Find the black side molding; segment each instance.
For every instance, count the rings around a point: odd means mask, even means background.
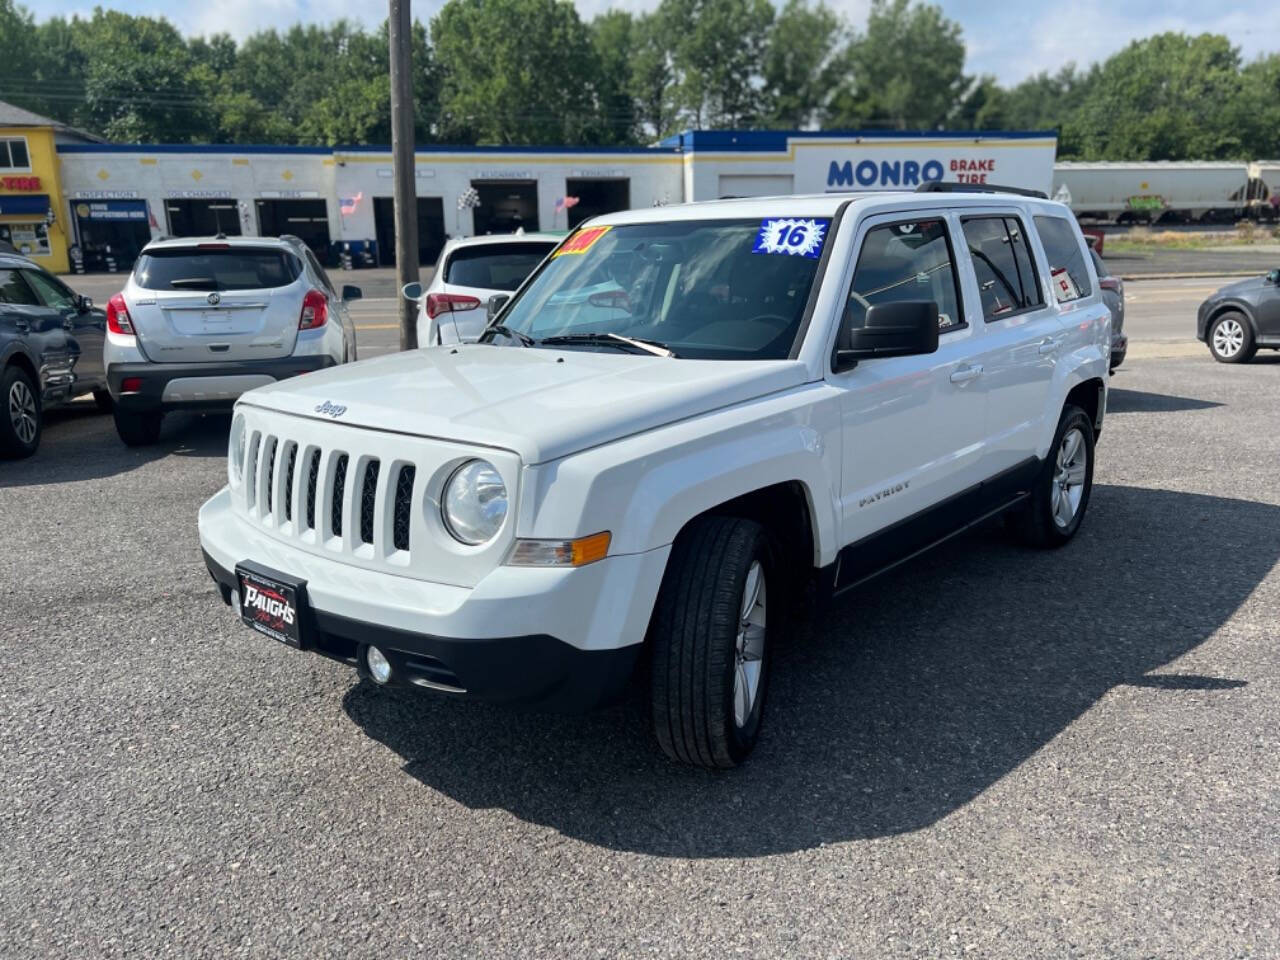
[[[833,594],[838,594],[857,586],[919,555],[981,522],[1006,510],[1026,498],[1044,462],[1033,456],[988,479],[843,548],[839,553],[832,583]]]

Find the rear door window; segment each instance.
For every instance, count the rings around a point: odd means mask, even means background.
[[[17,269],[0,269],[0,302],[21,305],[38,306],[39,302],[34,292]]]
[[[452,253],[446,266],[445,282],[454,285],[497,290],[514,291],[555,246],[555,243],[527,243],[506,244],[498,243],[458,248]]]
[[[905,221],[873,227],[868,231],[860,251],[845,309],[845,323],[858,329],[864,325],[866,312],[873,305],[902,301],[934,300],[938,305],[940,334],[964,326],[954,262],[946,221],[939,219]]]
[[[162,248],[148,251],[140,257],[134,273],[135,282],[144,289],[163,291],[227,291],[276,288],[287,286],[297,279],[301,271],[301,263],[290,253],[282,249],[232,246],[224,248]]]
[[[964,219],[963,229],[977,278],[984,318],[992,321],[1041,306],[1043,302],[1030,250],[1020,220],[1015,217],[992,216]]]
[[[1084,257],[1084,248],[1074,225],[1064,218],[1046,215],[1033,218],[1049,263],[1051,280],[1057,302],[1067,302],[1092,294],[1092,287]]]

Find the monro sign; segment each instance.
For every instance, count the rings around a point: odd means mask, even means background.
[[[1056,143],[1052,137],[1011,137],[899,138],[889,136],[873,138],[851,138],[843,143],[835,140],[794,141],[794,184],[796,193],[914,190],[922,184],[939,181],[980,184],[989,183],[1045,191],[1051,190]]]

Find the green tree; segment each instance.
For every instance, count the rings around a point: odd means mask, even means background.
[[[672,56],[674,94],[682,125],[706,128],[735,128],[755,125],[763,111],[761,69],[775,11],[768,0],[663,0],[656,12]]]
[[[845,78],[824,118],[826,125],[840,127],[881,126],[896,129],[933,129],[945,126],[961,101],[971,82],[964,74],[965,49],[959,25],[945,17],[937,5],[912,3],[908,0],[873,0],[865,32],[852,40],[840,58],[839,74]]]
[[[636,24],[631,14],[621,10],[612,10],[596,17],[590,24],[591,39],[597,64],[598,96],[602,142],[608,144],[622,144],[634,142],[637,132],[638,119],[636,102],[632,95],[631,70],[635,54]]]
[[[590,33],[569,0],[448,0],[431,26],[432,42],[442,71],[440,104],[443,139],[495,144],[588,143],[598,138],[599,111],[595,96],[598,70]]]
[[[1223,36],[1204,34],[1193,37],[1178,33],[1165,33],[1134,42],[1093,70],[1079,107],[1063,122],[1063,134],[1084,159],[1159,160],[1243,158],[1248,119],[1238,50]]]
[[[1241,76],[1242,129],[1245,151],[1250,158],[1267,158],[1280,157],[1280,52],[1259,58],[1245,67]]]
[[[638,122],[649,135],[660,137],[676,131],[679,111],[676,98],[672,95],[675,73],[672,61],[665,22],[659,13],[655,12],[636,19],[633,25],[629,83]]]
[[[797,129],[809,127],[826,108],[833,90],[838,86],[836,54],[841,49],[847,29],[840,17],[821,0],[812,8],[806,0],[787,0],[773,22],[764,53],[762,67],[765,106],[761,120],[768,127]]]
[[[210,106],[208,84],[212,73],[199,71],[183,37],[168,21],[95,8],[90,19],[75,21],[77,45],[85,52],[84,103],[88,127],[113,140],[141,142],[190,142],[210,139],[214,129],[214,112]]]

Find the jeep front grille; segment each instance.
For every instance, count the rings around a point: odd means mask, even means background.
[[[410,548],[416,472],[415,464],[393,461],[385,472],[381,458],[355,456],[340,450],[326,450],[303,441],[255,431],[247,442],[245,503],[250,515],[281,532],[323,543],[346,543],[346,536],[355,535],[353,547],[375,548],[380,552],[408,552]],[[327,520],[327,529],[318,529],[318,519]]]
[[[331,505],[331,524],[334,535],[341,537],[343,530],[343,505],[348,459],[347,454],[341,454],[337,459]]]
[[[415,466],[407,465],[401,468],[396,483],[393,517],[393,544],[397,550],[410,550],[410,514],[416,471]]]
[[[379,461],[375,459],[370,461],[366,464],[362,486],[360,512],[360,538],[362,543],[372,544],[373,540],[377,482],[379,470]]]

